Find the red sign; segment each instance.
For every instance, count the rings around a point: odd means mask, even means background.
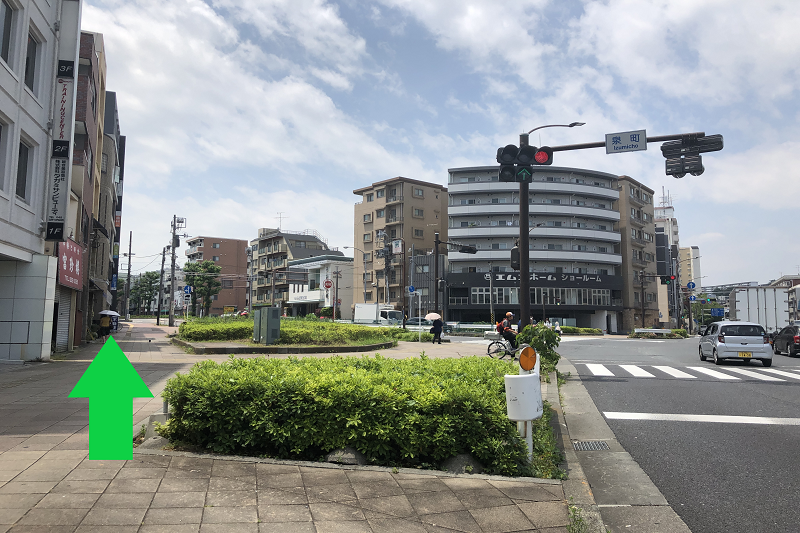
[[[82,261],[82,248],[76,243],[69,238],[64,242],[58,242],[58,249],[59,264],[58,269],[58,282],[62,285],[79,290],[82,288],[82,278],[81,269],[83,268]]]
[[[329,289],[332,288],[333,284],[331,280],[329,279],[328,279],[323,282],[323,286],[325,289]]]

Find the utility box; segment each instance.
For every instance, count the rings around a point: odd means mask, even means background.
[[[510,375],[505,375],[505,385],[506,393],[508,418],[513,421],[526,421],[540,418],[543,413],[543,407],[540,378],[538,373],[530,373],[532,374]]]
[[[254,343],[259,343],[260,341],[261,312],[261,308],[253,308],[254,327],[253,334],[253,339],[252,339]]]
[[[260,343],[265,344],[272,344],[278,340],[280,336],[280,331],[281,309],[277,307],[262,307],[260,315]]]

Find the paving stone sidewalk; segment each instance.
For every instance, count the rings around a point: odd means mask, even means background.
[[[396,471],[384,468],[202,456],[178,452],[137,450],[132,461],[89,461],[88,456],[88,400],[66,397],[101,346],[95,343],[78,350],[64,361],[27,365],[6,371],[0,366],[0,533],[181,532],[227,532],[410,533],[547,531],[567,532],[568,506],[560,481],[461,475],[403,469]],[[207,357],[189,355],[166,342],[165,328],[127,326],[115,337],[156,397],[133,400],[134,429],[162,407],[159,394],[170,376]],[[456,357],[470,354],[457,352],[474,348],[438,346],[424,348],[429,355]],[[394,357],[405,351],[417,356],[420,346],[400,347]]]

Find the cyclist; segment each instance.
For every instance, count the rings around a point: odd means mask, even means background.
[[[512,321],[514,316],[512,312],[507,312],[505,318],[501,324],[503,330],[501,334],[505,340],[509,342],[509,343],[512,348],[516,348],[516,334],[512,328]]]

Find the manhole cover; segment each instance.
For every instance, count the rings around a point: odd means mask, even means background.
[[[606,441],[573,441],[574,450],[579,451],[597,451],[610,450],[610,449]]]

